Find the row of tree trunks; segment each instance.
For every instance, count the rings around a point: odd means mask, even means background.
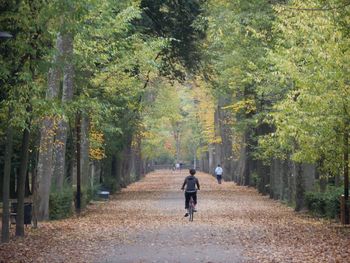
[[[315,184],[315,179],[317,175],[315,165],[296,163],[289,160],[272,160],[270,165],[266,165],[262,161],[254,160],[251,156],[253,149],[249,147],[247,142],[249,135],[247,133],[242,139],[242,143],[239,156],[234,157],[238,160],[235,162],[231,162],[231,170],[232,178],[237,184],[241,185],[256,186],[259,191],[263,194],[268,194],[271,198],[283,200],[296,204],[296,211],[299,211],[304,208],[305,202],[305,192],[313,189]],[[222,152],[216,153],[220,148],[220,143],[213,146],[215,150],[211,152],[210,150],[201,156],[201,169],[207,169],[205,163],[210,164],[212,162],[225,163],[225,160],[219,159],[223,156]],[[214,164],[212,166],[208,165],[209,172],[213,174]]]
[[[131,183],[138,180],[146,173],[152,171],[152,163],[142,159],[141,152],[141,143],[140,139],[136,138],[134,142],[129,134],[125,139],[125,143],[120,153],[116,153],[111,155],[111,157],[103,161],[104,169],[103,167],[102,181],[110,176],[115,179],[116,189],[127,187]]]

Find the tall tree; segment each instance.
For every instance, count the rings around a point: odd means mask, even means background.
[[[51,181],[53,170],[53,160],[55,121],[55,116],[53,115],[45,116],[42,123],[40,141],[39,156],[38,160],[36,181],[37,187],[37,193],[34,208],[39,221],[49,219],[49,197],[51,186]],[[53,62],[48,75],[48,84],[46,96],[46,100],[51,101],[55,100],[59,94],[60,74],[59,66],[62,60],[63,47],[62,44],[62,38],[61,34],[58,34],[56,42],[56,47],[57,53],[54,57]]]
[[[23,141],[22,150],[14,148],[14,153],[21,155],[20,173],[19,184],[17,189],[18,199],[17,207],[19,220],[16,221],[18,229],[17,235],[23,235],[23,206],[25,191],[24,185],[27,172],[27,166],[26,155],[28,152],[29,132],[30,120],[37,116],[40,109],[39,103],[37,99],[42,89],[42,78],[46,67],[43,59],[47,54],[47,47],[50,42],[50,38],[44,29],[47,18],[42,11],[42,0],[35,1],[8,1],[5,3],[1,2],[1,10],[5,12],[1,19],[6,30],[11,31],[15,37],[10,41],[1,46],[1,61],[2,65],[1,76],[1,111],[6,110],[10,107],[12,112],[9,122],[13,128],[12,132],[15,137],[19,134],[23,133]],[[31,108],[36,108],[36,112],[32,111]],[[11,158],[11,155],[4,158]]]

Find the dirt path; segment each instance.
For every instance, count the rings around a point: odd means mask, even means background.
[[[184,201],[183,192],[179,190],[186,173],[159,171],[148,175],[141,181],[131,185],[120,193],[112,197],[110,201],[96,203],[90,206],[84,215],[76,218],[40,224],[40,228],[36,230],[28,229],[26,238],[12,241],[8,244],[0,246],[0,262],[206,262],[350,262],[350,236],[349,229],[340,228],[337,225],[297,215],[288,207],[259,195],[253,188],[239,187],[231,183],[217,184],[213,177],[202,173],[198,174],[202,189],[199,193],[198,211],[193,222],[184,217]]]

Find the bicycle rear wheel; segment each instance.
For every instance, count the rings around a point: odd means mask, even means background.
[[[192,198],[193,197],[191,197],[189,205],[189,221],[193,221],[194,209],[194,202]]]

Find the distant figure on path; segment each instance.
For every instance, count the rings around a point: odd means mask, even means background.
[[[180,165],[181,164],[177,163],[176,162],[175,167],[176,170],[180,170]]]
[[[183,184],[181,188],[183,191],[186,185],[185,196],[185,206],[186,212],[184,216],[186,217],[189,215],[188,211],[189,207],[189,203],[191,196],[193,199],[194,204],[196,207],[197,201],[197,190],[200,190],[199,180],[194,176],[196,172],[196,170],[194,169],[190,169],[189,171],[190,175],[186,177]],[[198,188],[196,190],[196,185],[197,187]]]
[[[218,164],[215,170],[215,174],[217,178],[218,184],[221,184],[222,177],[223,171],[222,166],[221,168],[220,164]]]

